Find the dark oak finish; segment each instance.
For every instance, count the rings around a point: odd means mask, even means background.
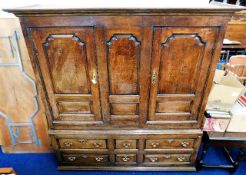
[[[116,140],[116,149],[136,149],[136,140],[122,140],[118,139],[120,140]]]
[[[192,148],[193,146],[193,144],[194,140],[190,139],[164,139],[160,140],[147,140],[146,143],[146,148],[149,149],[158,149],[175,148]]]
[[[177,171],[184,170],[189,171],[194,170],[194,165],[201,139],[201,129],[205,107],[215,70],[227,24],[236,9],[225,8],[177,9],[133,9],[126,9],[22,9],[8,10],[20,17],[21,24],[38,83],[46,109],[46,113],[50,129],[51,141],[56,152],[59,165],[59,169],[130,170],[146,170],[153,171],[162,170]]]
[[[186,154],[160,154],[156,155],[146,155],[145,158],[144,162],[149,162],[153,164],[158,164],[163,162],[167,163],[166,162],[172,163],[177,162],[182,163],[191,161],[190,160],[190,156],[192,155]]]
[[[103,158],[98,166],[105,165],[106,161],[108,166],[135,166],[139,167],[144,166],[178,166],[194,166],[195,160],[201,139],[201,131],[197,130],[192,130],[186,131],[182,130],[178,131],[172,130],[131,130],[127,131],[123,130],[109,130],[102,132],[98,130],[69,131],[65,130],[54,130],[50,132],[54,147],[59,157],[60,157],[59,162],[61,166],[70,166],[71,164],[79,166],[89,165],[94,167],[97,161],[95,155]],[[157,158],[159,160],[153,161],[151,159]],[[155,144],[158,144],[158,147],[154,147]],[[105,145],[105,142],[111,144]],[[103,156],[108,155],[108,157],[103,157]],[[94,145],[101,145],[97,147]]]
[[[153,18],[149,16],[94,16],[88,17],[84,16],[40,17],[22,17],[23,28],[29,47],[34,54],[33,60],[38,72],[44,90],[50,126],[59,129],[67,128],[74,129],[82,129],[79,125],[83,125],[83,129],[89,127],[104,129],[131,128],[200,128],[207,97],[211,86],[211,78],[214,73],[218,52],[221,47],[221,41],[224,35],[224,29],[229,16],[212,19],[201,14],[201,16],[186,17],[180,16],[157,16]],[[205,27],[202,22],[207,23]]]
[[[82,149],[105,149],[106,147],[106,141],[104,140],[89,140],[81,138],[82,139],[60,139],[59,141],[60,147],[66,149],[66,148],[71,149],[75,148]]]
[[[123,164],[130,164],[128,163],[136,164],[136,154],[117,154],[116,157],[116,163]]]
[[[229,21],[225,36],[225,38],[226,38],[233,41],[238,41],[242,44],[232,45],[224,45],[223,48],[226,49],[234,49],[232,48],[239,49],[245,49],[246,47],[246,39],[245,35],[246,25],[246,11],[244,10],[239,12],[238,12],[234,14],[231,20]]]
[[[44,82],[49,101],[48,103],[51,105],[54,120],[61,121],[81,121],[88,120],[99,121],[101,120],[101,116],[97,78],[97,73],[96,62],[94,53],[95,45],[93,41],[93,28],[83,27],[85,28],[40,28],[30,29],[29,31],[33,38],[36,48],[37,48],[38,60],[43,77]]]
[[[198,112],[201,102],[206,79],[205,75],[207,75],[209,66],[212,60],[211,58],[213,53],[210,51],[215,48],[215,43],[219,30],[215,27],[155,27],[154,32],[153,55],[151,69],[152,78],[151,82],[149,108],[149,121],[157,121],[156,124],[160,121],[171,120],[171,116],[175,122],[175,120],[197,120],[198,116]]]
[[[103,163],[108,162],[108,155],[93,155],[77,154],[64,154],[62,155],[64,162],[68,163],[72,163],[74,164],[79,163],[86,164],[95,163],[99,164]]]

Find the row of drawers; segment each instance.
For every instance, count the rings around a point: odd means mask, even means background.
[[[155,167],[184,166],[191,166],[194,164],[201,139],[201,132],[194,130],[182,130],[178,131],[166,130],[112,130],[105,131],[95,130],[88,130],[80,131],[76,130],[68,131],[53,130],[49,132],[51,133],[52,143],[56,151],[60,167],[64,166],[68,168],[74,166],[83,168],[98,167],[96,166],[107,167],[112,167],[116,166],[121,167],[140,167],[151,166]]]
[[[143,162],[146,163],[152,163],[156,164],[163,163],[181,163],[190,162],[191,154],[145,154]],[[95,163],[104,164],[109,162],[109,155],[104,155],[86,154],[62,154],[62,161],[68,163],[77,163],[86,164]],[[122,164],[126,164],[131,163],[136,164],[137,162],[137,155],[135,154],[117,154],[116,153],[114,162],[117,164],[117,163]]]
[[[62,138],[58,140],[59,143],[59,147],[63,149],[107,149],[107,140],[100,140],[102,139],[94,140],[89,140],[81,138],[82,139],[72,139]],[[171,149],[175,148],[179,149],[186,148],[192,148],[194,144],[194,139],[150,139],[145,141],[145,148],[148,149]],[[137,144],[138,140],[132,140],[116,139],[114,144],[114,148],[117,149],[138,149]]]

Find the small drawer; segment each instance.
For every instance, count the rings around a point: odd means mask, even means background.
[[[162,154],[158,155],[159,154],[155,155],[145,155],[144,163],[145,162],[157,163],[160,162],[190,162],[190,159],[191,155],[189,154]]]
[[[116,140],[116,149],[136,149],[136,140]]]
[[[136,162],[136,154],[117,154],[116,157],[116,162],[126,162],[124,163],[129,162]]]
[[[146,149],[177,149],[184,148],[182,149],[189,148],[193,148],[194,142],[194,140],[192,139],[160,139],[156,140],[156,139],[154,140],[146,140]]]
[[[99,155],[83,154],[64,154],[62,155],[63,161],[67,162],[80,163],[104,163],[109,161],[108,157],[110,156],[106,155]]]
[[[81,138],[82,139],[67,139],[63,138],[65,139],[59,139],[60,147],[66,149],[106,149],[106,141],[104,140],[89,140]]]

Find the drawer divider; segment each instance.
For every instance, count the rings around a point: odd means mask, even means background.
[[[111,138],[110,137],[107,141],[107,146],[109,150],[109,154],[110,164],[113,165],[115,164],[115,160],[114,147],[114,140]]]
[[[145,139],[139,139],[138,142],[138,151],[137,160],[137,164],[140,165],[143,163],[143,158],[144,154],[143,156],[144,153]]]

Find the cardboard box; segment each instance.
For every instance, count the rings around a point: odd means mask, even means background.
[[[246,115],[233,115],[227,129],[227,132],[246,132]]]
[[[214,81],[215,81],[209,96],[208,101],[206,108],[206,110],[213,110],[229,112],[234,104],[237,100],[245,91],[245,87],[238,81],[236,77],[232,75],[222,76],[222,74],[218,75],[218,72]]]
[[[227,132],[246,132],[246,94],[245,96],[241,96],[238,100],[233,107],[231,111],[232,117],[228,127]]]
[[[220,83],[221,79],[225,76],[225,71],[224,70],[220,70],[216,69],[215,74],[213,80],[213,82],[217,84]]]

